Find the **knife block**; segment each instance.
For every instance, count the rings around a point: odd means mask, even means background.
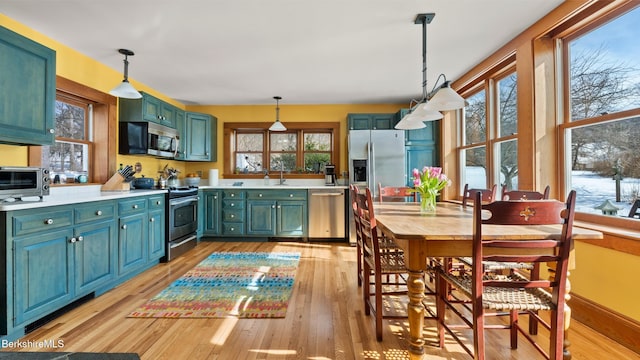
[[[101,188],[101,191],[130,191],[130,183],[126,182],[124,178],[120,173],[116,172]]]

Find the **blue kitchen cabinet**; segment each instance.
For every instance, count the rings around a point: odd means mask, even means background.
[[[148,200],[148,262],[155,262],[165,255],[165,196],[164,195],[150,196]]]
[[[0,89],[0,98],[4,105],[0,105],[0,143],[31,145],[50,145],[54,143],[55,129],[56,64],[56,54],[54,50],[48,48],[3,27],[0,28],[0,77],[2,85]]]
[[[308,233],[307,208],[307,201],[303,200],[284,200],[282,201],[278,201],[276,207],[276,216],[277,220],[276,229],[276,236],[293,236],[306,237]]]
[[[118,204],[119,212],[118,247],[119,255],[118,275],[123,276],[130,272],[141,269],[147,264],[148,254],[148,227],[147,200],[144,196],[132,199],[120,200]]]
[[[202,236],[215,236],[220,235],[221,231],[220,225],[221,221],[221,198],[219,190],[211,190],[207,189],[202,191],[202,197],[203,201],[200,201],[202,211],[199,212],[199,226],[202,226]],[[232,212],[232,209],[228,210]]]
[[[81,296],[91,292],[115,278],[117,257],[116,248],[115,223],[112,219],[106,221],[94,224],[85,225],[74,229],[74,237],[76,240],[73,244],[74,256],[75,296]]]
[[[183,138],[185,149],[184,160],[193,161],[217,161],[217,149],[215,141],[217,137],[217,119],[209,114],[190,112],[185,112],[185,130]]]
[[[46,231],[14,240],[13,245],[14,282],[13,287],[13,326],[28,323],[52,312],[70,302],[74,297],[73,276],[73,247],[69,245],[73,236],[72,228],[53,231]]]
[[[240,236],[245,235],[245,218],[246,196],[245,191],[233,189],[235,190],[222,190],[221,209],[221,222],[222,226],[221,231],[221,235],[226,236]]]
[[[253,200],[249,199],[247,202],[247,235],[256,235],[273,236],[276,232],[276,200]]]
[[[354,113],[347,115],[347,125],[349,130],[368,130],[393,129],[396,123],[395,118],[395,114],[391,113],[374,113],[370,114],[364,113],[360,114]]]
[[[409,186],[412,186],[412,172],[415,167],[420,170],[425,166],[440,166],[439,149],[440,120],[436,121],[432,121],[424,122],[425,127],[420,129],[405,130],[405,150],[406,172]],[[403,109],[396,113],[396,121],[399,121],[409,110]]]
[[[174,106],[159,99],[145,92],[141,92],[143,98],[139,99],[133,99],[119,98],[119,121],[123,122],[134,121],[148,121],[172,128],[176,128],[177,116],[179,109]]]
[[[307,217],[307,190],[247,190],[247,235],[265,236],[304,237],[308,234],[307,226],[308,222]]]

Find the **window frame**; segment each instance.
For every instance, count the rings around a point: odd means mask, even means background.
[[[271,151],[270,150],[270,132],[268,129],[271,124],[262,122],[224,122],[224,140],[223,176],[226,178],[260,178],[264,176],[264,173],[235,173],[235,134],[239,131],[245,133],[264,133],[264,148],[263,158],[266,163],[262,165],[263,169],[271,169],[270,162]],[[338,122],[286,122],[287,132],[297,134],[296,168],[304,168],[304,132],[325,132],[331,134],[331,162],[336,165],[336,170],[339,174],[339,169],[341,156],[339,144],[341,139],[340,130],[341,124]],[[291,171],[287,174],[300,178],[325,178],[322,173],[311,173]],[[280,171],[269,170],[269,174],[275,174]]]
[[[92,126],[93,150],[89,162],[89,170],[90,176],[87,183],[103,184],[112,176],[117,163],[116,155],[117,151],[117,98],[108,94],[60,76],[56,76],[56,98],[60,95],[67,95],[78,98],[93,104],[93,122]],[[42,146],[29,146],[28,155],[28,166],[41,166]],[[71,186],[76,184],[56,184],[51,186]]]

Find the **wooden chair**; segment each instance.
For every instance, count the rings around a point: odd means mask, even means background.
[[[474,201],[474,195],[476,192],[480,192],[482,196],[481,197],[482,203],[488,203],[497,200],[497,186],[495,183],[491,189],[468,188],[470,187],[466,183],[463,191],[462,204],[465,209],[469,201]]]
[[[443,347],[445,331],[461,344],[466,351],[476,359],[485,359],[485,330],[491,328],[509,328],[511,333],[511,349],[517,348],[517,336],[519,331],[542,354],[548,359],[561,360],[563,355],[565,295],[569,254],[572,247],[572,231],[576,192],[571,191],[565,203],[554,200],[531,201],[527,200],[509,201],[499,201],[474,207],[473,244],[473,262],[471,274],[458,275],[442,271],[438,273],[438,289],[445,288],[447,284],[453,284],[459,294],[469,298],[472,304],[471,315],[472,319],[464,318],[464,310],[458,306],[456,310],[446,313],[463,317],[463,324],[452,325],[445,322],[445,309],[455,306],[446,296],[438,296],[437,310],[438,316],[438,330],[440,345]],[[492,226],[491,232],[499,231],[496,226],[533,226],[562,224],[561,237],[530,240],[508,239],[492,241],[483,241],[483,232],[486,226]],[[505,275],[484,272],[483,261],[545,263],[553,263],[557,271],[553,280],[532,280],[516,272]],[[550,340],[549,352],[545,351],[531,336],[518,326],[518,316],[523,310],[549,330]],[[508,325],[487,325],[485,321],[487,316],[498,311],[509,311],[511,320]],[[471,327],[473,331],[473,350],[464,344],[455,329],[460,327]],[[536,312],[545,310],[550,312],[550,321],[544,321]],[[475,197],[476,203],[481,201],[481,192],[476,192]],[[491,213],[489,218],[483,218],[483,211]]]
[[[551,186],[547,185],[542,193],[536,191],[518,190],[512,190],[508,191],[505,185],[502,188],[502,193],[501,200],[538,200],[549,199],[550,191],[550,187]]]
[[[640,198],[639,200],[635,200],[635,201],[632,206],[628,215],[629,218],[640,218]]]
[[[356,200],[360,220],[362,240],[363,266],[363,293],[365,312],[366,316],[373,313],[375,319],[376,337],[378,341],[382,341],[382,319],[402,319],[407,318],[407,314],[390,313],[383,308],[383,297],[387,295],[403,295],[407,293],[406,283],[407,271],[402,250],[388,239],[379,235],[375,218],[371,191],[368,187],[364,193],[356,193]],[[384,275],[399,275],[396,277],[389,277]],[[369,277],[373,277],[373,282],[369,282]],[[393,283],[388,279],[394,278]],[[373,284],[373,293],[371,289],[371,284]]]
[[[401,187],[383,186],[378,182],[378,201],[381,202],[389,201],[404,202],[417,202],[418,200],[417,193],[413,191],[411,187]]]
[[[350,193],[351,203],[353,215],[356,238],[357,269],[357,283],[359,287],[362,285],[363,278],[362,255],[362,235],[361,230],[360,217],[358,211],[357,199],[356,198],[359,191],[358,187],[352,184],[348,187],[350,188]]]

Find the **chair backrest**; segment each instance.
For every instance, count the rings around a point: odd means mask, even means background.
[[[513,190],[507,191],[506,186],[502,186],[502,200],[538,200],[549,199],[550,191],[550,187],[551,186],[547,185],[542,193],[541,192],[524,190]]]
[[[360,217],[358,212],[357,197],[359,190],[357,186],[352,184],[348,187],[350,187],[350,193],[351,203],[354,221],[356,237],[357,244],[361,244],[362,240]]]
[[[469,184],[465,184],[463,192],[462,204],[465,208],[469,202],[474,202],[474,196],[476,192],[481,192],[481,199],[482,203],[489,203],[497,199],[497,186],[495,183],[491,189],[469,188]]]
[[[417,193],[410,187],[403,186],[405,187],[382,186],[381,183],[378,183],[378,201],[381,202],[389,201],[402,202],[417,202]]]
[[[366,188],[364,193],[356,193],[356,201],[360,223],[362,240],[362,248],[364,257],[373,255],[379,253],[378,232],[374,212],[371,192],[369,188]]]
[[[484,286],[518,288],[539,288],[550,289],[554,304],[560,312],[563,308],[569,255],[572,247],[572,230],[574,215],[576,192],[571,190],[566,202],[554,200],[522,200],[498,201],[474,207],[473,254],[472,276],[474,277],[474,294],[482,294]],[[510,281],[498,280],[494,278],[482,280],[483,272],[482,261],[518,262],[533,263],[555,263],[556,272],[553,280],[532,279],[519,281]],[[552,238],[541,235],[540,239],[530,240],[521,240],[517,239],[483,240],[483,233],[485,225],[502,225],[506,226],[519,225],[558,225],[562,225],[561,236]],[[481,195],[478,191],[475,195],[476,201],[481,201]],[[493,228],[492,233],[497,231]]]
[[[636,217],[640,218],[640,199],[637,200],[636,199],[632,206],[628,215],[629,218],[636,218]]]

